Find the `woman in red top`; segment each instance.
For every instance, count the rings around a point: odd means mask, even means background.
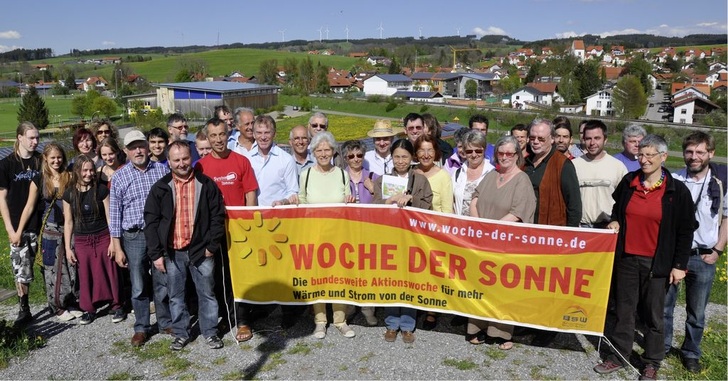
[[[619,234],[615,256],[613,300],[616,318],[607,335],[618,353],[612,354],[594,368],[597,373],[606,374],[623,368],[630,356],[634,339],[635,312],[639,312],[645,326],[642,360],[644,365],[640,379],[655,379],[661,362],[665,356],[664,345],[664,326],[663,313],[666,290],[669,284],[677,284],[684,278],[694,231],[696,225],[691,194],[682,182],[674,180],[668,170],[662,167],[667,157],[667,144],[661,136],[649,135],[640,142],[638,159],[642,169],[626,174],[612,195],[615,200],[609,227]]]

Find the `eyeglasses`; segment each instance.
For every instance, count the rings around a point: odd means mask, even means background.
[[[172,128],[179,130],[185,129],[189,129],[189,126],[185,124],[186,125],[176,126],[169,126]]]
[[[540,137],[534,136],[530,136],[529,135],[528,140],[533,142],[534,141],[538,140],[538,141],[543,143],[544,142],[547,140],[547,137]]]
[[[495,154],[499,157],[513,158],[516,154],[516,152],[501,152],[499,151]]]
[[[661,154],[663,154],[663,152],[658,152],[656,153],[638,153],[637,156],[638,159],[643,158],[643,157],[649,160],[652,159]]]
[[[358,154],[351,154],[347,155],[347,158],[350,160],[355,158],[359,158],[360,159],[364,157],[364,155],[360,153]]]
[[[410,131],[415,131],[415,130],[419,131],[423,129],[424,127],[420,125],[416,125],[412,126],[407,126],[407,130]]]
[[[464,150],[465,154],[472,154],[474,153],[478,155],[483,154],[484,150],[482,149],[466,149]]]
[[[435,150],[433,149],[421,149],[416,151],[417,155],[421,155],[428,154],[433,155],[435,154]]]
[[[317,124],[314,123],[310,124],[311,128],[314,128],[327,129],[327,125],[325,124]]]
[[[110,130],[98,130],[96,133],[96,135],[109,135],[111,133]]]

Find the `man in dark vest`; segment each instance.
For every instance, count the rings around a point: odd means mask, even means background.
[[[537,200],[534,223],[548,225],[578,227],[582,216],[582,206],[578,179],[575,168],[570,160],[554,148],[554,141],[556,134],[554,126],[551,121],[543,119],[535,119],[530,124],[528,130],[528,144],[529,156],[525,159],[524,172],[530,177]],[[539,346],[547,346],[555,337],[557,332],[539,331],[532,344]]]

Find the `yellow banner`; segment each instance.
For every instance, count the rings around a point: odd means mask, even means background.
[[[392,206],[356,205],[309,205],[269,208],[228,208],[228,242],[231,273],[235,300],[253,303],[307,304],[326,301],[372,306],[406,306],[525,326],[570,332],[602,335],[617,236],[610,231],[554,227],[493,221]]]

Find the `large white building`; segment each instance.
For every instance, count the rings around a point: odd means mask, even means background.
[[[586,104],[585,111],[587,115],[596,116],[613,116],[614,113],[611,90],[601,90],[596,93],[591,95],[586,98]]]
[[[391,96],[400,91],[413,91],[413,80],[403,74],[378,74],[369,78],[364,81],[364,92],[367,96],[372,95],[378,95]]]

